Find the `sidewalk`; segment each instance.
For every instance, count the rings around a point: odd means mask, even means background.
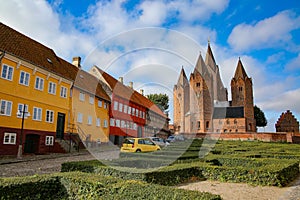
[[[15,157],[0,157],[0,165],[16,163],[23,162],[41,160],[50,159],[54,159],[64,157],[70,157],[84,155],[90,155],[90,153],[88,150],[84,149],[83,149],[78,152],[66,153],[55,153],[40,155],[31,154],[29,155],[23,155],[23,157],[19,159]]]

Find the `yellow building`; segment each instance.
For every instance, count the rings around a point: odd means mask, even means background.
[[[16,155],[20,144],[22,144],[22,153],[36,153],[59,152],[63,151],[58,143],[54,142],[57,137],[63,139],[68,127],[70,111],[70,92],[78,70],[78,68],[56,56],[53,50],[0,23],[0,101],[1,105],[0,116],[0,155]]]
[[[72,94],[71,112],[72,114],[71,120],[77,129],[81,139],[86,145],[88,147],[97,147],[101,143],[107,143],[109,140],[109,117],[110,97],[106,94],[101,85],[98,79],[92,75],[80,69],[79,70],[76,79],[75,78]],[[80,57],[76,57],[72,59],[74,65],[80,68]]]

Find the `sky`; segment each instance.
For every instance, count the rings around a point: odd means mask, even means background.
[[[115,0],[110,1],[102,0],[12,0],[1,2],[0,11],[0,21],[5,24],[54,50],[59,57],[71,62],[73,57],[78,56],[82,57],[82,68],[88,71],[95,64],[117,78],[123,76],[125,85],[133,81],[135,90],[144,89],[145,94],[156,93],[167,93],[170,98],[170,116],[172,120],[173,87],[176,83],[182,66],[189,77],[200,53],[204,58],[209,40],[217,64],[220,70],[223,83],[228,89],[230,98],[230,82],[240,57],[248,76],[252,78],[254,94],[254,103],[263,110],[268,121],[268,126],[258,131],[275,131],[275,124],[281,113],[290,109],[298,120],[300,120],[300,2],[295,0],[277,0],[276,2],[269,0],[254,0],[250,1],[242,0],[153,0],[149,1],[137,0]]]

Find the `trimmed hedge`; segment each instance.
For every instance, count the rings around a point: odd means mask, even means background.
[[[174,200],[189,199],[216,200],[221,199],[219,195],[214,195],[209,193],[203,192],[185,190],[176,188],[146,183],[144,182],[132,180],[123,180],[116,178],[78,172],[72,172],[70,173],[64,173],[21,178],[6,178],[0,179],[0,189],[1,199],[9,200],[22,199],[81,199],[90,200],[103,199],[107,200],[130,199],[167,199],[165,200],[174,199]],[[47,190],[42,189],[47,187]]]

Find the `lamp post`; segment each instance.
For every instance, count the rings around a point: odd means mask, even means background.
[[[22,158],[23,146],[23,134],[24,122],[25,114],[27,114],[27,116],[30,116],[30,113],[25,111],[27,110],[26,109],[27,105],[25,104],[23,104],[23,110],[18,110],[17,115],[18,116],[22,116],[21,130],[20,134],[20,138],[19,141],[20,139],[18,150],[17,158],[20,159]]]

